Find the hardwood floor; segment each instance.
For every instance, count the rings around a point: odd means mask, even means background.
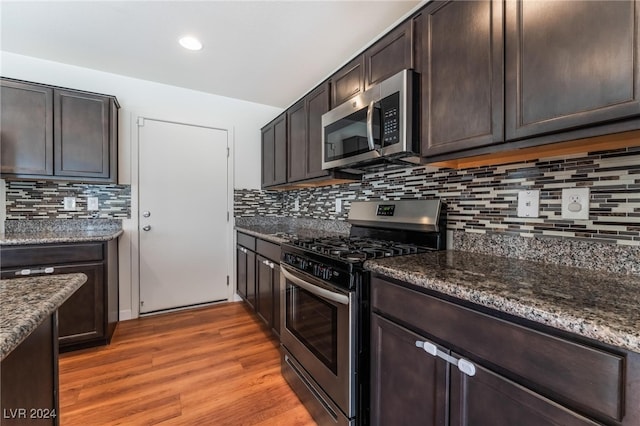
[[[316,424],[280,375],[280,360],[276,342],[242,303],[228,303],[211,307],[144,318],[120,323],[109,346],[61,354],[59,363],[60,377],[60,418],[62,426],[84,425],[308,425]]]

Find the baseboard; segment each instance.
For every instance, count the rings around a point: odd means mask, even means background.
[[[131,310],[122,310],[120,311],[119,312],[119,321],[124,321],[128,320],[133,319]]]

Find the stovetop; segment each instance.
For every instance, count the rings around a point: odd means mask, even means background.
[[[421,253],[429,250],[429,248],[407,243],[363,237],[353,236],[349,237],[315,238],[301,238],[292,240],[291,244],[300,248],[325,255],[334,259],[350,263],[359,263],[369,259],[395,256],[400,255]]]

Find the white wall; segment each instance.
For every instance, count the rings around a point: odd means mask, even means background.
[[[280,113],[282,109],[133,78],[0,51],[0,75],[7,77],[112,95],[116,96],[120,104],[119,151],[119,184],[130,184],[136,180],[132,173],[132,158],[138,157],[132,151],[137,133],[131,123],[139,116],[227,129],[231,129],[234,136],[233,148],[234,156],[234,188],[260,188],[260,128]],[[120,309],[124,320],[138,309],[132,309],[132,268],[131,261],[133,238],[136,234],[137,219],[122,221],[125,234],[120,240]],[[132,197],[132,215],[137,214],[137,195]],[[132,188],[132,194],[137,194],[137,188]]]

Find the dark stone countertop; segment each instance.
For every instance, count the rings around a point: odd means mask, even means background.
[[[640,276],[600,272],[576,268],[460,251],[441,251],[421,254],[371,260],[367,261],[364,266],[368,270],[424,288],[599,341],[608,344],[640,353]]]
[[[348,232],[344,232],[335,230],[331,230],[285,224],[251,225],[236,225],[235,230],[278,244],[286,243],[294,238],[316,238],[325,237],[348,236]]]
[[[18,245],[39,244],[84,242],[95,241],[108,241],[119,237],[123,233],[123,229],[100,229],[94,230],[87,229],[83,230],[44,230],[25,232],[16,232],[0,234],[0,245]]]
[[[73,274],[64,274],[0,280],[0,348],[0,361],[4,358],[35,330],[45,319],[59,308],[73,293],[85,283],[87,279],[86,275],[79,273]]]

